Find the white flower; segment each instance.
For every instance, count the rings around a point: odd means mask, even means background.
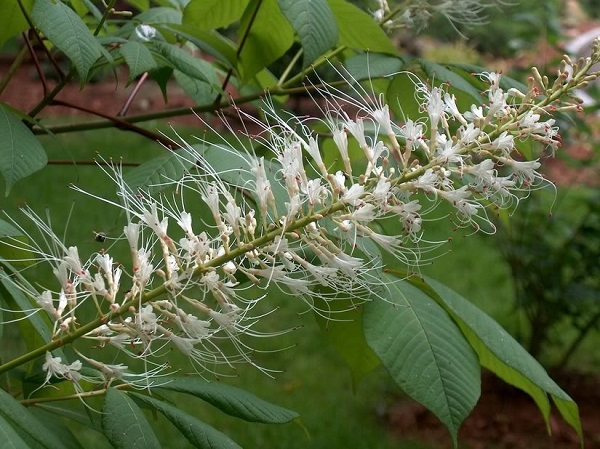
[[[536,171],[541,165],[537,159],[532,161],[516,161],[510,158],[499,157],[498,160],[503,163],[512,168],[514,177],[518,180],[518,182],[526,185],[532,185],[536,179],[541,179],[541,175]]]
[[[418,177],[418,178],[414,183],[415,187],[419,188],[426,192],[434,192],[435,188],[439,181],[439,175],[430,168],[425,171],[425,173]]]
[[[473,217],[472,216],[477,214],[479,209],[482,208],[481,204],[474,201],[468,201],[467,198],[471,197],[471,193],[468,189],[468,186],[463,186],[459,189],[446,191],[444,190],[438,190],[439,195],[450,203],[453,204],[464,219],[469,220]]]
[[[151,228],[161,241],[167,238],[168,218],[169,217],[165,217],[161,220],[159,220],[157,208],[157,204],[153,202],[149,211],[145,207],[139,217],[147,226]]]
[[[423,138],[423,124],[415,122],[410,119],[407,119],[405,124],[400,131],[400,135],[406,139],[407,154],[419,147]]]
[[[388,179],[384,177],[380,177],[376,185],[371,192],[371,200],[377,203],[385,204],[389,198],[390,192],[391,184]]]
[[[473,124],[474,123],[469,123],[466,127],[462,127],[459,131],[461,144],[466,145],[470,143],[475,141],[479,136],[481,132],[481,129]]]
[[[78,248],[76,246],[72,246],[68,248],[67,255],[64,256],[64,260],[68,265],[71,270],[76,274],[82,276],[86,273],[82,266],[79,256],[78,252]]]
[[[348,147],[348,137],[344,129],[340,129],[336,127],[332,129],[333,140],[337,147],[344,165],[344,170],[349,174],[353,173],[352,172],[351,162],[349,158]],[[356,129],[360,126],[351,120],[346,123],[346,126],[350,126],[349,130],[355,132],[360,133],[360,129]],[[366,142],[364,139],[364,128],[362,140],[366,147]],[[361,127],[362,125],[362,120],[359,120]]]
[[[359,184],[354,184],[343,194],[342,199],[343,201],[353,206],[356,206],[362,202],[361,199],[365,192],[364,186]]]
[[[356,140],[361,148],[367,146],[367,142],[366,141],[364,123],[363,119],[359,118],[355,121],[351,120],[347,120],[344,125],[345,127],[352,135]],[[343,131],[344,130],[338,130],[338,132],[334,133],[334,140],[344,160],[348,159],[348,148],[347,137]],[[343,146],[343,152],[341,151]]]
[[[178,314],[175,319],[176,323],[185,333],[189,337],[193,339],[199,339],[208,337],[210,333],[210,322],[208,321],[198,319],[197,317],[191,314]]]
[[[53,273],[59,281],[60,284],[63,290],[69,290],[72,284],[69,278],[68,268],[68,264],[63,259],[56,268],[53,269]]]
[[[193,238],[195,237],[192,227],[192,218],[190,213],[183,211],[180,213],[180,217],[177,221],[178,224],[188,237]]]
[[[346,175],[341,171],[336,171],[335,175],[331,176],[331,180],[332,180],[336,190],[340,192],[345,192],[346,190],[345,183],[346,179]]]
[[[113,259],[107,254],[98,254],[95,259],[95,261],[103,272],[107,274],[113,273],[112,272]]]
[[[212,213],[213,216],[217,222],[217,225],[221,220],[220,216],[219,203],[219,196],[217,188],[211,185],[212,186],[208,186],[205,193],[201,195],[202,200],[206,203]]]
[[[514,136],[507,133],[509,132],[503,131],[497,138],[492,141],[491,146],[495,149],[501,151],[504,156],[507,156],[511,152],[514,147]]]
[[[470,111],[464,113],[463,115],[467,121],[476,122],[479,120],[483,120],[484,119],[483,108],[480,106],[472,105]]]
[[[306,188],[306,194],[310,205],[319,204],[321,203],[321,201],[326,193],[325,187],[321,185],[321,179],[312,179],[307,182]]]
[[[461,112],[460,112],[456,103],[456,99],[455,95],[446,93],[444,96],[444,101],[446,105],[446,111],[448,112],[463,125],[467,126],[467,123]]]
[[[60,379],[70,380],[76,383],[81,380],[82,376],[79,372],[82,368],[82,364],[79,360],[67,365],[65,365],[60,357],[52,357],[51,352],[46,352],[45,362],[42,367],[43,370],[47,372],[45,384],[53,377]]]
[[[135,272],[134,275],[139,284],[143,288],[147,284],[150,278],[153,273],[154,269],[150,259],[150,255],[143,247],[137,251],[139,266],[134,268]]]
[[[383,131],[386,135],[390,135],[394,134],[392,127],[392,122],[390,117],[389,106],[386,104],[379,108],[374,109],[371,113],[372,116],[375,120],[381,127]]]
[[[274,282],[285,286],[291,290],[295,294],[301,295],[309,293],[309,282],[304,279],[290,277],[284,267],[280,265],[276,265],[272,267],[262,269],[252,268],[248,269],[248,273],[268,280],[268,282]]]
[[[141,331],[145,334],[152,334],[156,332],[157,326],[157,316],[153,311],[153,307],[150,305],[146,305],[140,310],[136,316],[136,323]]]
[[[236,331],[236,324],[240,318],[239,313],[239,309],[233,309],[225,313],[220,312],[213,310],[209,311],[209,316],[222,328],[223,328],[229,332]]]
[[[129,244],[130,250],[137,252],[140,229],[139,223],[129,223],[125,226],[123,231],[127,239]]]
[[[36,301],[39,306],[55,319],[57,319],[61,316],[57,312],[56,308],[55,308],[53,303],[52,294],[50,291],[46,290],[36,297]]]
[[[444,113],[446,108],[446,104],[444,102],[442,98],[443,91],[437,87],[433,87],[430,91],[427,99],[426,108],[430,118],[431,127],[432,131],[436,131],[438,127],[438,124]]]
[[[266,215],[267,209],[269,204],[274,202],[274,197],[271,188],[271,184],[267,177],[264,166],[264,156],[253,161],[251,172],[255,175],[256,192],[259,202],[259,209],[262,215]]]
[[[366,223],[374,220],[377,216],[377,208],[375,205],[368,203],[369,204],[364,204],[357,208],[349,214],[342,217],[355,221]]]
[[[321,175],[325,177],[327,176],[327,170],[323,162],[320,152],[317,139],[311,136],[308,139],[308,145],[306,149],[309,154],[313,159],[317,167],[320,171]]]

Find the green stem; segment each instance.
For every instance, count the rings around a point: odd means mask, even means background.
[[[303,53],[303,49],[300,49],[294,56],[286,68],[283,72],[277,84],[277,88],[283,85],[284,84],[287,77]]]
[[[69,395],[52,397],[44,397],[28,399],[19,401],[21,405],[28,407],[44,403],[61,401],[74,400],[81,400],[85,398],[91,397],[100,396],[104,395],[108,389],[102,389],[83,392]],[[124,389],[130,387],[126,384],[120,384],[110,387],[117,389]]]
[[[97,36],[108,17],[108,16],[114,12],[114,6],[116,2],[116,0],[111,0],[107,6],[106,4],[106,8],[93,34],[95,36]]]

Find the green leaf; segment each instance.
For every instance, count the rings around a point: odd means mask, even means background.
[[[151,193],[155,193],[167,187],[165,183],[180,180],[183,176],[193,165],[194,161],[182,154],[183,150],[178,150],[180,154],[170,151],[167,153],[142,164],[126,172],[124,178],[127,185],[134,191],[138,189],[148,190]]]
[[[12,428],[17,428],[31,439],[37,443],[37,447],[51,449],[64,449],[64,446],[58,438],[47,430],[43,423],[39,420],[25,407],[4,390],[0,388],[0,415],[9,420],[12,424]]]
[[[49,431],[53,433],[61,442],[64,449],[82,449],[83,447],[76,438],[73,433],[59,416],[56,415],[43,410],[36,406],[30,408],[30,412],[46,425]]]
[[[177,70],[174,71],[174,76],[177,82],[186,94],[193,99],[196,104],[199,105],[211,104],[217,96],[217,91],[212,86],[205,82],[192,78]]]
[[[529,161],[535,159],[539,152],[540,148],[540,143],[532,139],[525,139],[527,140],[520,139],[516,139],[515,142],[515,146],[518,151],[523,157],[524,159]]]
[[[414,95],[415,89],[414,75],[404,72],[394,75],[389,85],[386,95],[386,101],[395,116],[403,120],[410,119],[415,121],[422,117],[424,113],[421,109],[419,99]]]
[[[3,12],[0,15],[0,49],[8,39],[28,29],[29,26],[23,15],[18,2],[14,0],[0,0],[0,10]],[[34,0],[22,0],[22,4],[25,10],[29,14],[31,11],[33,6]]]
[[[101,20],[103,15],[98,8],[93,2],[93,0],[81,0],[82,3],[86,6],[88,10],[97,22],[98,24]],[[105,25],[104,29],[106,29],[106,22]]]
[[[1,261],[5,269],[0,269],[0,293],[6,300],[11,299],[18,310],[26,311],[38,306],[33,306],[29,298],[23,293],[23,289],[19,286],[9,277],[5,270],[10,270],[12,275],[18,278],[23,288],[33,292],[33,287],[29,285],[13,267],[5,261]],[[38,314],[34,314],[20,324],[25,325],[32,326],[35,331],[35,335],[33,332],[23,333],[25,341],[29,350],[35,349],[40,342],[37,336],[41,337],[41,342],[46,343],[52,340],[52,328],[48,319],[42,315]]]
[[[480,91],[476,88],[463,77],[452,71],[442,65],[421,59],[417,60],[426,74],[433,84],[447,83],[452,87],[468,94],[476,100],[479,105],[482,101],[482,97]]]
[[[9,223],[5,221],[0,219],[0,238],[5,237],[9,237],[22,236],[23,232],[15,227]]]
[[[344,359],[351,371],[353,382],[355,388],[363,377],[382,363],[367,343],[363,331],[364,304],[355,305],[352,296],[341,293],[325,302],[317,296],[314,300],[319,312],[314,314],[318,323],[327,338],[333,345]],[[326,289],[325,293],[329,293]]]
[[[44,0],[35,0],[31,16],[33,22],[55,46],[59,48],[73,63],[78,73],[81,83],[85,83],[90,67],[101,57],[103,49],[82,20],[72,9],[60,1]]]
[[[363,323],[365,338],[396,382],[407,395],[424,405],[442,421],[449,431],[456,447],[458,430],[462,422],[473,409],[480,395],[480,367],[475,353],[449,315],[432,299],[415,287],[388,274],[383,274],[381,282],[387,287],[379,293],[382,299],[365,304]]]
[[[163,25],[167,23],[174,24],[181,24],[182,18],[182,12],[174,8],[166,7],[156,7],[144,10],[134,18],[136,23],[143,23],[153,25]]]
[[[377,53],[361,53],[346,60],[344,66],[353,79],[357,80],[371,79],[385,77],[389,77],[400,72],[405,62],[400,58]]]
[[[23,235],[17,235],[9,237],[3,237],[0,230],[0,265],[3,265],[7,261],[11,261],[14,267],[24,268],[25,267],[29,267],[36,263],[36,259],[35,256],[29,247],[30,243],[29,238]]]
[[[191,0],[184,9],[183,13],[182,24],[193,28],[198,28],[207,30],[225,27],[240,19],[244,11],[248,4],[249,0],[230,0],[226,1],[220,0]]]
[[[168,83],[173,73],[173,68],[165,66],[154,70],[150,72],[149,77],[156,82],[162,92],[165,105],[168,101],[167,93]]]
[[[235,67],[237,60],[236,50],[234,44],[221,34],[213,30],[204,30],[182,25],[172,25],[165,27],[159,27],[159,29],[165,29],[192,43],[202,51],[212,56],[230,68]]]
[[[238,69],[244,81],[249,79],[282,56],[292,45],[294,41],[294,33],[293,29],[280,10],[277,4],[277,0],[251,0],[242,18],[239,33],[242,37],[248,30],[248,35],[240,54],[238,64]],[[255,8],[259,8],[255,17],[254,14]]]
[[[84,407],[82,411],[70,404],[61,404],[57,401],[50,406],[51,402],[40,403],[35,407],[53,415],[63,417],[69,421],[73,421],[91,430],[102,433],[101,420],[101,414],[90,414]]]
[[[237,417],[250,422],[256,422],[272,424],[281,424],[289,422],[297,418],[298,414],[292,411],[265,401],[244,390],[216,382],[209,382],[198,377],[174,377],[157,388],[189,394],[204,400],[227,414]]]
[[[104,434],[113,447],[117,449],[160,449],[160,444],[150,425],[141,409],[125,394],[113,388],[109,388],[106,392],[102,413],[102,426]]]
[[[174,45],[166,43],[158,42],[156,44],[162,55],[178,70],[192,78],[203,81],[217,88],[219,87],[219,79],[214,66],[207,62]]]
[[[331,9],[337,21],[339,36],[338,44],[343,45],[356,50],[362,50],[379,53],[398,54],[397,50],[390,39],[370,15],[363,11],[353,4],[345,0],[328,0]]]
[[[281,11],[289,21],[298,35],[304,52],[303,59],[303,67],[307,66],[327,51],[334,47],[338,41],[338,32],[336,20],[326,0],[278,0]]]
[[[426,283],[410,277],[412,283],[418,283],[420,288],[447,310],[458,324],[471,345],[479,357],[481,365],[493,372],[508,383],[524,391],[532,397],[538,406],[547,424],[549,430],[550,405],[548,400],[547,393],[551,396],[563,418],[574,428],[582,440],[582,430],[577,406],[571,398],[552,380],[544,369],[527,351],[494,320],[467,300],[445,286],[431,279],[426,279]]]
[[[148,396],[135,393],[131,393],[132,397],[143,402],[162,413],[185,437],[195,448],[206,449],[230,449],[242,448],[240,446],[224,434],[194,417],[186,413],[171,405]]]
[[[12,427],[8,421],[6,421],[0,414],[0,440],[2,443],[2,448],[7,449],[30,449],[30,446],[23,441],[18,434]]]
[[[24,125],[12,111],[10,106],[0,103],[0,172],[4,179],[6,187],[5,193],[6,197],[15,183],[20,180],[45,167],[47,163],[47,157],[44,149],[27,126]]]
[[[129,68],[129,76],[128,83],[130,83],[140,75],[146,72],[149,72],[157,67],[156,61],[154,59],[150,50],[142,43],[135,41],[129,41],[120,47],[120,52]]]

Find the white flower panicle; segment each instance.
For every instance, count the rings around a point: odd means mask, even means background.
[[[561,144],[552,112],[577,108],[576,104],[559,101],[570,91],[595,77],[587,73],[594,60],[574,63],[567,59],[553,85],[533,72],[528,93],[504,88],[500,74],[484,73],[479,76],[488,84],[485,103],[461,112],[454,97],[440,87],[429,87],[419,81],[416,85],[424,116],[417,120],[394,121],[382,97],[357,99],[356,95],[329,86],[321,89],[327,105],[323,119],[300,118],[283,119],[267,101],[264,113],[267,124],[240,112],[242,117],[262,127],[262,132],[251,135],[251,143],[264,146],[258,158],[248,142],[242,153],[225,144],[216,146],[223,172],[217,172],[210,163],[208,150],[187,144],[179,155],[190,169],[181,180],[172,180],[175,192],[157,197],[128,188],[118,165],[106,171],[118,187],[119,202],[103,200],[124,210],[127,218],[122,240],[132,260],[118,263],[104,250],[83,261],[76,246],[67,247],[35,213],[25,212],[37,224],[49,251],[33,243],[25,249],[52,264],[58,287],[31,294],[41,312],[55,322],[53,339],[69,343],[82,336],[100,348],[108,345],[152,364],[147,377],[159,375],[164,366],[160,361],[170,347],[188,356],[199,371],[246,362],[252,364],[255,350],[246,342],[248,337],[259,338],[280,333],[262,333],[256,326],[265,314],[254,307],[276,289],[303,300],[318,312],[328,312],[328,302],[339,292],[361,294],[368,290],[376,298],[381,264],[378,251],[388,251],[410,270],[418,264],[419,258],[439,243],[426,240],[427,216],[443,201],[455,210],[450,218],[455,225],[493,230],[487,211],[516,205],[520,199],[546,182],[539,172],[539,160],[523,161],[517,143],[528,138],[541,142],[552,154]],[[108,365],[82,354],[81,361],[101,371],[107,380],[134,378],[125,365]],[[79,363],[66,365],[49,353],[44,369],[51,375],[78,381]],[[330,136],[337,151],[337,168],[329,169],[318,146]],[[83,327],[78,309],[89,304],[97,311],[97,319]],[[308,128],[312,121],[331,134],[319,137]],[[364,163],[351,159],[352,147],[362,152]],[[200,218],[192,210],[201,202],[205,211]],[[379,223],[387,224],[394,232],[383,233]],[[11,244],[23,248],[23,242],[15,238]],[[355,117],[348,116],[349,110],[359,110]],[[349,86],[356,86],[355,80],[347,79]],[[224,347],[236,349],[232,355]]]

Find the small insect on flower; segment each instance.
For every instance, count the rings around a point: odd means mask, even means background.
[[[99,232],[93,231],[94,237],[94,239],[96,242],[103,243],[105,242],[107,238],[107,234],[104,232]]]

